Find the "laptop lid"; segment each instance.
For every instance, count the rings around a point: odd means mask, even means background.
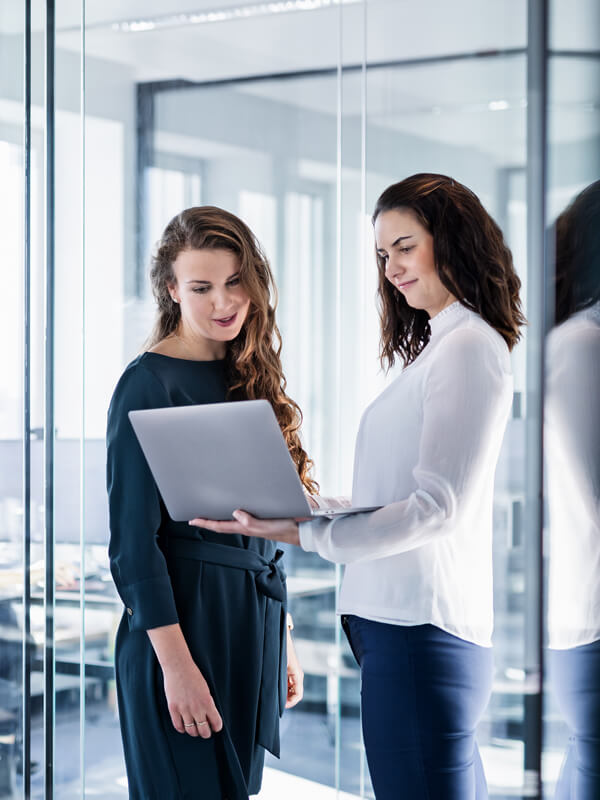
[[[256,400],[129,411],[130,420],[169,514],[174,521],[185,521],[198,517],[220,520],[231,519],[233,510],[241,508],[260,518],[311,517],[311,510],[270,402],[262,400]]]

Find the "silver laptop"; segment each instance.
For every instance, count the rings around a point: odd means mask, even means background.
[[[198,517],[219,520],[231,519],[233,510],[243,509],[260,518],[303,518],[357,513],[376,509],[349,507],[313,510],[308,502],[271,405],[266,399],[132,411],[129,417],[169,514],[174,521],[185,521]]]

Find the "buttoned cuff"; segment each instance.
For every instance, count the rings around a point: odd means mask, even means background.
[[[315,552],[316,548],[314,544],[313,527],[316,523],[311,521],[299,522],[299,532],[300,544],[303,550],[310,552]]]
[[[144,630],[179,623],[171,583],[168,575],[156,578],[151,578],[132,584],[120,587],[120,594],[125,606],[130,631]]]

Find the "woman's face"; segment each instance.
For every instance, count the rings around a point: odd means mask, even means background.
[[[181,251],[173,263],[173,268],[176,280],[175,284],[169,286],[171,297],[180,304],[183,332],[193,338],[226,343],[236,338],[246,320],[250,304],[250,298],[241,284],[239,275],[240,263],[236,254],[224,249],[196,249]]]
[[[417,219],[413,212],[407,209],[395,209],[379,213],[374,224],[375,238],[377,253],[385,262],[385,276],[404,296],[409,307],[425,310],[431,318],[457,299],[442,284],[435,267],[432,236]]]

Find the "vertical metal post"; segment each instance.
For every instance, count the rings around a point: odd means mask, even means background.
[[[45,559],[44,604],[45,620],[44,657],[44,752],[45,800],[54,800],[54,747],[55,701],[54,672],[55,662],[54,639],[54,418],[54,330],[55,282],[55,211],[54,194],[55,172],[55,0],[46,0],[46,54],[45,95],[45,167],[46,171],[45,190],[46,218],[45,233],[46,241],[45,286],[45,417],[44,431]]]
[[[86,138],[85,134],[86,122],[86,0],[81,0],[81,37],[80,41],[81,53],[80,61],[81,69],[80,102],[81,126],[81,185],[82,221],[81,262],[82,275],[81,296],[81,392],[80,396],[81,408],[80,453],[80,517],[79,521],[80,535],[80,671],[79,689],[80,709],[80,774],[81,800],[85,800],[86,777],[85,770],[86,735],[86,645],[85,641],[86,621],[85,591],[86,559],[85,523],[86,499],[86,450],[85,446],[86,418],[86,363],[85,359],[86,331],[86,265],[85,250],[86,238]]]
[[[31,620],[30,612],[31,604],[31,241],[31,48],[31,0],[26,0],[24,24],[25,40],[24,45],[24,130],[23,141],[24,163],[24,253],[23,314],[24,321],[23,336],[23,503],[23,598],[22,721],[22,760],[24,800],[29,800],[31,793]]]
[[[343,100],[343,7],[341,3],[338,8],[338,38],[336,136],[336,260],[335,283],[335,406],[338,423],[335,428],[335,443],[336,463],[339,467],[341,444],[341,433],[339,426],[341,405],[342,321],[341,306],[342,300],[341,281],[342,259],[342,146],[343,136],[342,132],[343,118],[342,112]],[[335,714],[334,781],[336,792],[340,791],[341,772],[340,768],[341,754],[341,682],[340,677],[341,655],[341,631],[336,619],[335,630],[336,676],[336,701],[337,705]],[[335,604],[337,610],[342,577],[341,565],[335,563]]]
[[[525,655],[526,674],[537,679],[538,692],[525,695],[524,722],[524,762],[526,786],[536,791],[541,799],[541,768],[543,688],[543,426],[546,313],[546,281],[545,222],[547,167],[547,48],[548,0],[528,0],[527,93],[527,229],[528,255],[528,305],[526,442],[527,522],[525,540],[526,602]]]
[[[136,265],[134,291],[136,297],[143,297],[146,265],[148,260],[147,224],[148,214],[148,168],[153,163],[154,111],[154,88],[153,84],[138,83],[136,91],[136,140],[137,144],[136,171]]]
[[[367,154],[367,85],[368,41],[367,33],[368,19],[368,13],[367,0],[362,1],[362,46],[363,50],[361,68],[361,179],[360,202],[360,267],[363,285],[362,289],[364,298],[368,296],[367,268],[372,266],[365,263],[366,251],[366,239],[365,220],[367,215],[366,196]],[[362,732],[362,702],[359,702],[360,716],[360,733],[359,770],[359,798],[365,798],[365,765],[366,757]]]
[[[82,215],[81,265],[82,273],[81,296],[81,390],[80,398],[81,408],[80,453],[80,517],[79,521],[80,535],[80,667],[79,697],[80,701],[80,774],[81,800],[85,800],[86,779],[85,768],[86,738],[86,644],[85,640],[86,624],[85,586],[86,546],[85,527],[86,513],[86,446],[86,362],[85,358],[86,342],[86,206],[86,30],[86,0],[81,0],[81,37],[80,41],[81,55],[80,59],[81,69],[80,102],[81,126],[81,193]]]

